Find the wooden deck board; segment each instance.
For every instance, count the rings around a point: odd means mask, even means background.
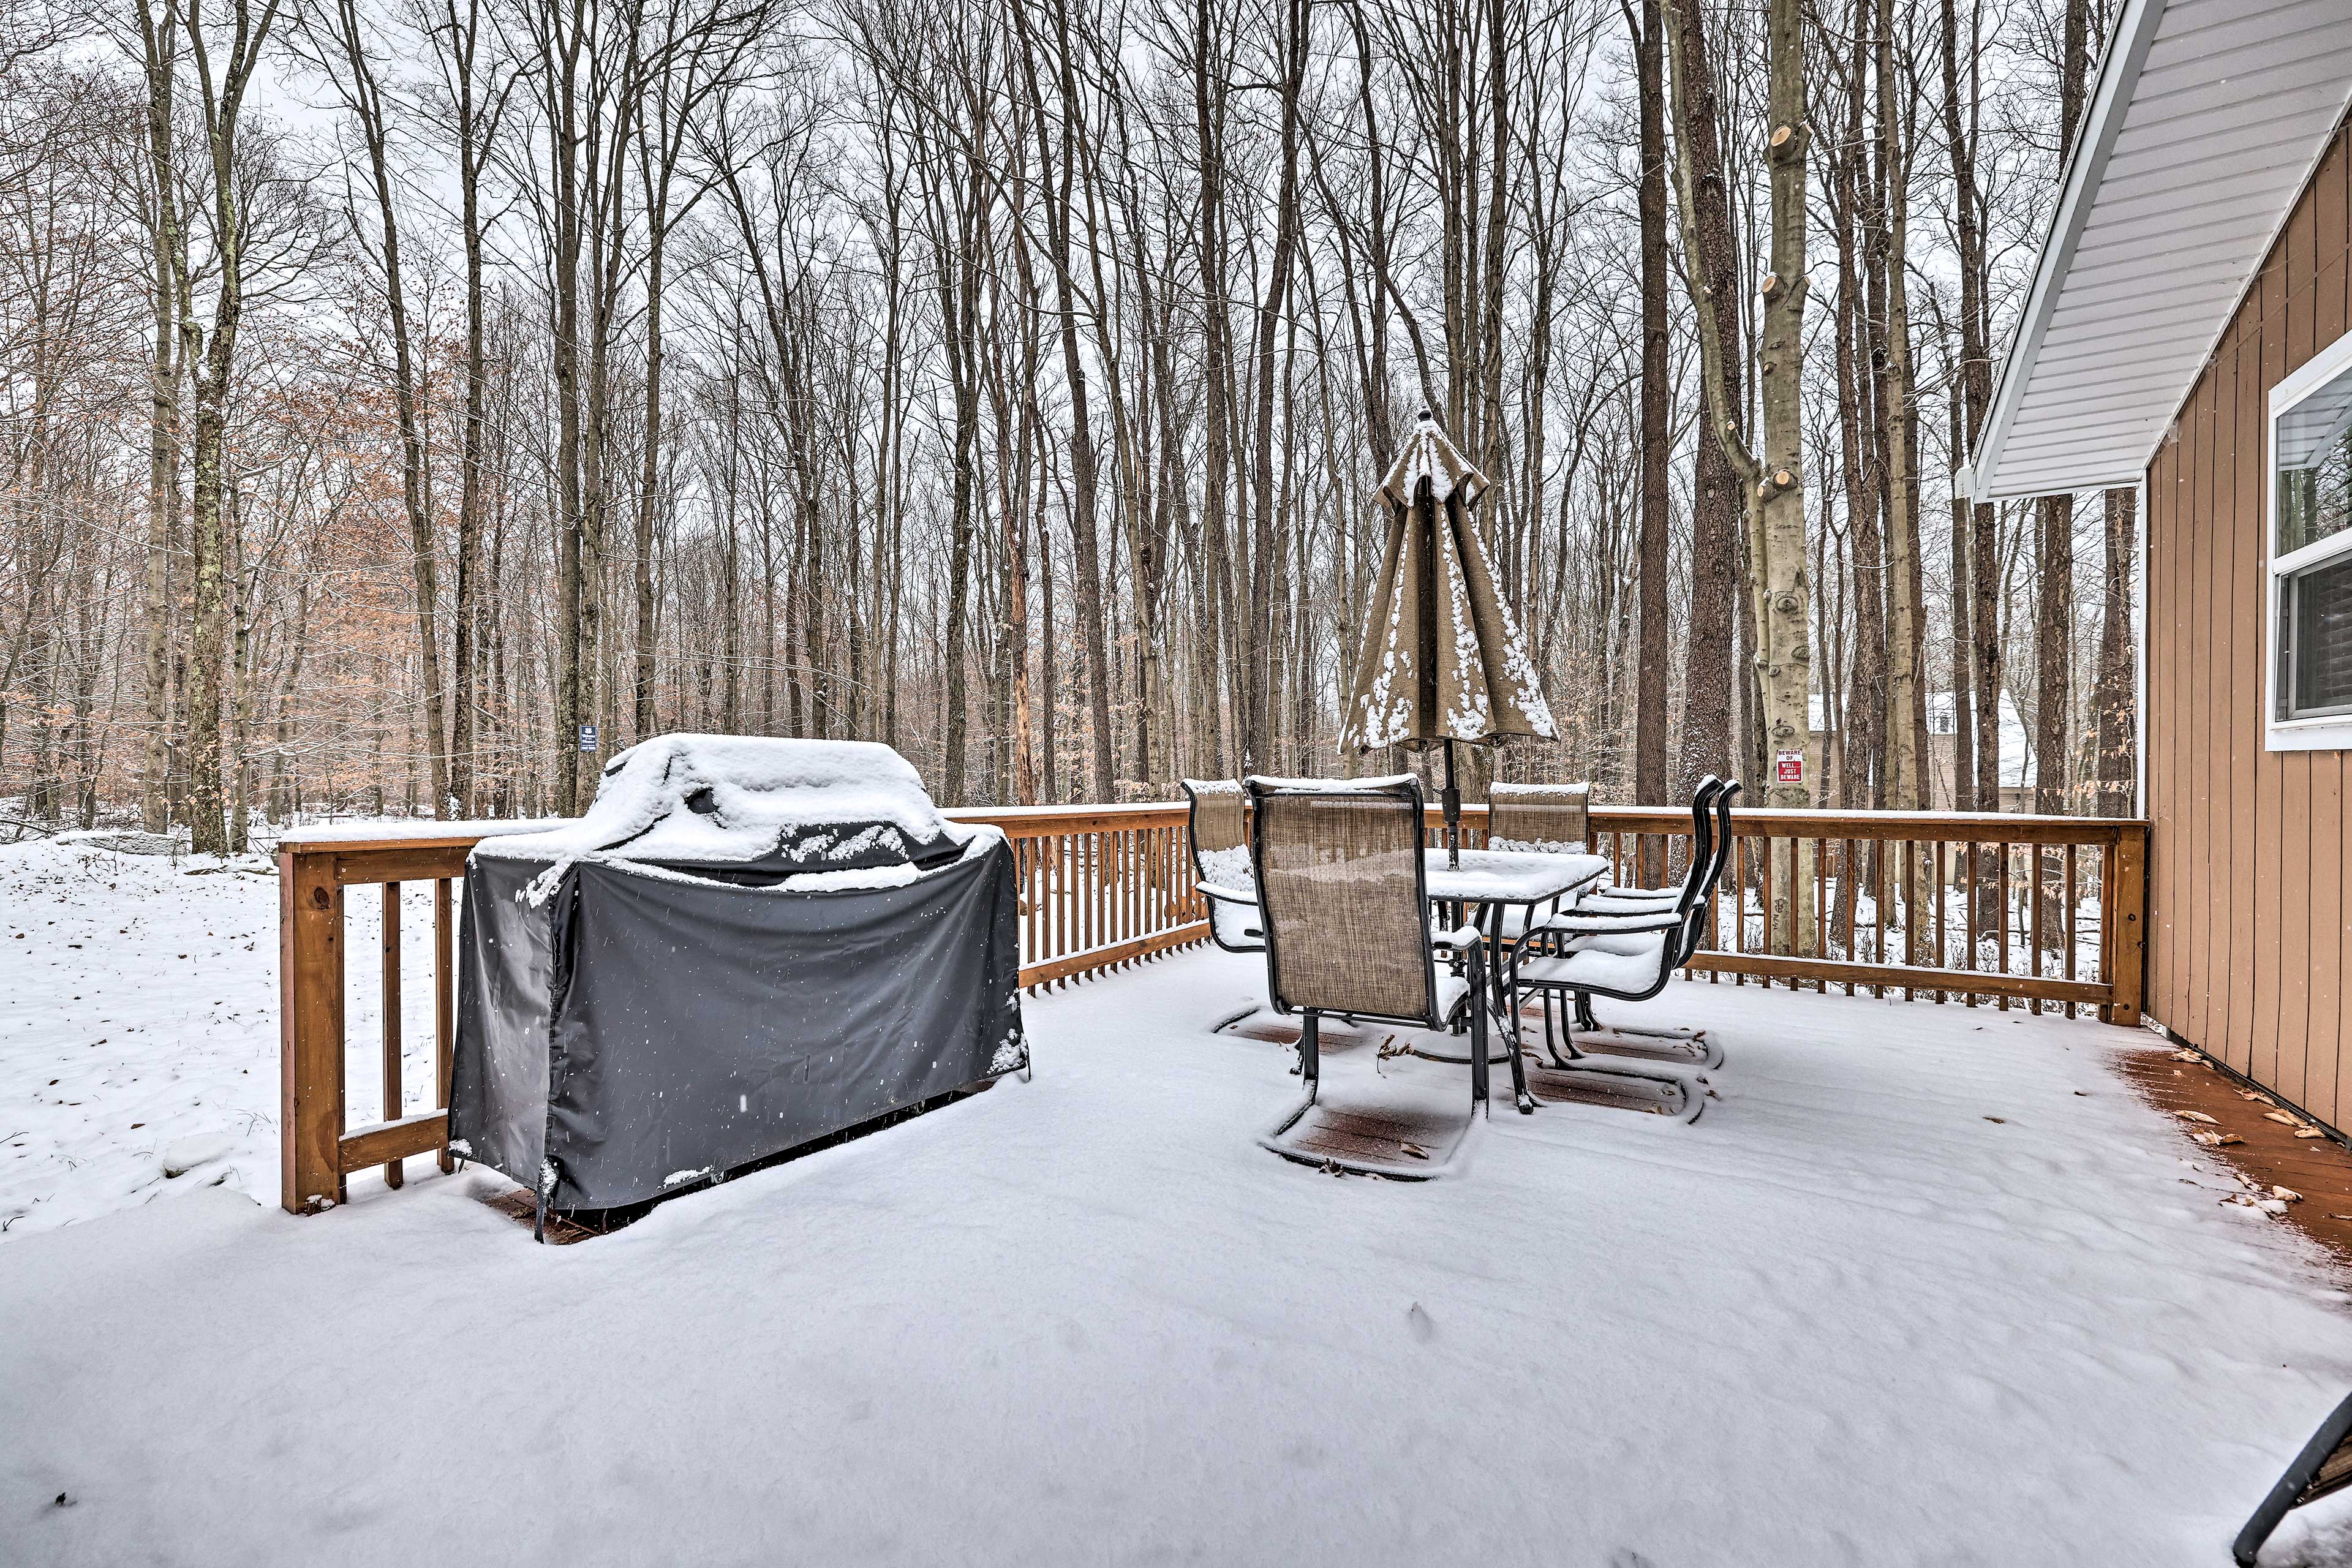
[[[1529,1091],[1539,1105],[1575,1105],[1648,1114],[1681,1114],[1689,1103],[1678,1096],[1670,1100],[1641,1080],[1627,1080],[1623,1089],[1595,1074],[1569,1073],[1547,1066],[1539,1068],[1530,1061],[1527,1075]],[[1605,1065],[1608,1058],[1596,1054],[1596,1062]]]
[[[2211,1131],[2236,1135],[2244,1142],[2219,1149],[2189,1142],[2190,1122],[2179,1123],[2185,1149],[2232,1167],[2266,1188],[2280,1184],[2303,1194],[2301,1201],[2290,1203],[2284,1220],[2320,1244],[2341,1266],[2352,1270],[2352,1152],[2328,1139],[2297,1139],[2290,1127],[2267,1120],[2263,1113],[2274,1108],[2266,1100],[2243,1099],[2244,1086],[2200,1061],[2184,1061],[2172,1053],[2153,1050],[2126,1053],[2120,1061],[2126,1077],[2153,1105],[2169,1113],[2190,1110],[2213,1117]]]
[[[1317,1105],[1279,1142],[1293,1153],[1410,1166],[1420,1159],[1406,1149],[1408,1143],[1421,1149],[1432,1166],[1442,1164],[1467,1131],[1467,1113],[1453,1117],[1391,1108],[1358,1109],[1325,1104]]]

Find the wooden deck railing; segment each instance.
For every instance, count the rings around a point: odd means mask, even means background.
[[[1716,942],[1689,969],[1735,982],[1948,998],[2095,1009],[2108,1021],[2136,1022],[2141,997],[2147,828],[2145,823],[1986,815],[1758,812],[1738,815],[1734,859],[1714,900]],[[344,1198],[350,1173],[380,1165],[395,1186],[405,1157],[434,1152],[447,1170],[446,1111],[455,1016],[455,887],[478,833],[373,839],[290,839],[280,847],[282,1204],[306,1213]],[[1189,855],[1181,805],[953,811],[955,820],[997,826],[1012,842],[1019,883],[1023,985],[1051,986],[1207,940],[1208,931]],[[379,889],[381,1120],[347,1128],[346,889]],[[402,884],[431,885],[432,1092],[410,1112],[402,1061],[413,1023],[403,1008]],[[1676,876],[1687,857],[1687,811],[1596,806],[1595,847],[1616,860],[1620,883],[1634,880],[1645,847]],[[1794,873],[1811,883],[1811,901],[1774,897]],[[1485,808],[1465,807],[1467,841],[1483,840]]]
[[[1711,901],[1715,943],[1692,961],[1689,971],[1746,983],[1856,991],[2031,1008],[2095,1009],[2104,1021],[2137,1023],[2143,995],[2147,833],[2145,821],[1989,814],[1782,811],[1736,811],[1733,858]],[[1663,861],[1676,878],[1686,865],[1691,820],[1686,808],[1593,807],[1594,848],[1612,857],[1620,885],[1640,880],[1640,867]],[[1464,808],[1471,840],[1483,836],[1484,808]],[[1787,897],[1790,876],[1803,879],[1809,898]]]

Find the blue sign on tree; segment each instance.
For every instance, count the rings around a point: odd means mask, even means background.
[[[592,723],[584,723],[579,726],[579,748],[582,752],[595,752],[598,749],[597,727]]]

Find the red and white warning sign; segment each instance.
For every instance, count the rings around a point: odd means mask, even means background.
[[[1776,782],[1783,784],[1802,784],[1804,777],[1804,759],[1801,751],[1785,750],[1778,752],[1776,759]]]

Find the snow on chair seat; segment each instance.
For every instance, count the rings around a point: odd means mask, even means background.
[[[1221,948],[1236,953],[1264,951],[1263,918],[1257,907],[1255,873],[1251,864],[1242,786],[1229,780],[1187,779],[1179,781],[1188,803],[1190,848],[1197,882],[1207,903],[1212,940]]]

